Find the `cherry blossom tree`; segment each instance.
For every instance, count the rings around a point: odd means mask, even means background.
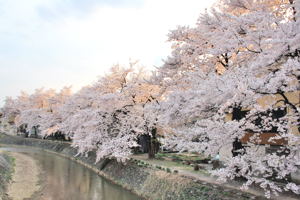
[[[134,63],[127,68],[117,65],[112,67],[110,73],[103,76],[94,84],[84,88],[76,94],[71,97],[61,108],[62,115],[64,116],[61,125],[63,131],[71,136],[73,140],[73,146],[78,148],[78,154],[86,154],[91,151],[96,151],[96,162],[103,158],[115,158],[120,161],[127,160],[132,153],[134,148],[138,146],[137,142],[139,135],[147,135],[151,137],[155,128],[155,123],[157,118],[155,112],[149,109],[153,103],[157,104],[155,99],[159,93],[159,88],[148,80],[148,72]]]
[[[78,149],[78,153],[87,155],[92,151],[96,151],[96,161],[106,158],[113,158],[124,162],[132,153],[133,148],[138,146],[137,140],[142,134],[150,137],[150,158],[155,156],[155,139],[157,128],[164,130],[166,146],[182,151],[199,152],[212,157],[218,154],[224,146],[237,140],[245,143],[244,151],[232,158],[225,160],[224,168],[211,172],[223,181],[240,177],[246,178],[242,188],[255,184],[265,189],[267,196],[287,190],[299,193],[299,187],[289,179],[289,175],[300,169],[300,138],[292,131],[299,129],[300,115],[299,103],[290,98],[290,94],[300,94],[300,1],[292,0],[220,0],[213,9],[202,14],[194,27],[182,26],[170,32],[169,39],[173,48],[172,54],[166,59],[164,65],[151,75],[135,63],[130,63],[129,67],[113,66],[110,72],[102,77],[96,82],[71,95],[68,87],[58,93],[53,90],[38,89],[31,95],[23,93],[15,99],[8,98],[1,111],[7,119],[19,126],[26,123],[28,131],[37,126],[43,135],[48,135],[50,130],[60,131],[73,139],[72,145]],[[263,143],[271,146],[281,140],[281,144],[270,154],[259,151],[258,144],[262,144],[262,133],[277,131]],[[243,117],[226,118],[242,113]],[[276,179],[282,180],[284,184],[277,184]],[[281,113],[276,118],[275,113]]]
[[[58,111],[60,107],[66,100],[71,94],[69,87],[64,87],[58,94],[52,89],[46,90],[42,88],[36,90],[33,94],[29,95],[25,93],[23,93],[18,97],[16,99],[8,98],[3,108],[4,117],[9,118],[16,127],[26,125],[26,131],[30,134],[33,129],[36,135],[40,130],[40,136],[43,137],[47,131],[47,130],[56,126],[61,122],[61,117]]]
[[[244,177],[248,180],[243,185],[244,189],[253,184],[257,184],[264,188],[267,196],[287,190],[299,193],[299,186],[289,180],[289,174],[299,171],[300,161],[299,153],[300,138],[291,132],[295,127],[299,127],[299,103],[292,102],[287,93],[299,91],[300,69],[299,56],[300,42],[299,15],[297,11],[300,7],[299,1],[275,1],[229,0],[220,2],[221,8],[212,10],[202,15],[194,28],[180,27],[170,33],[170,40],[174,42],[174,50],[171,56],[160,70],[160,80],[174,90],[167,96],[167,101],[163,103],[164,111],[161,117],[167,125],[173,128],[172,134],[167,134],[167,146],[183,151],[193,151],[200,152],[213,157],[228,143],[233,142],[237,138],[241,140],[251,131],[251,136],[246,145],[246,153],[226,160],[224,168],[212,172],[223,181],[237,177]],[[267,141],[271,144],[281,139],[288,143],[278,148],[276,152],[269,154],[261,153],[258,149],[258,145],[261,141],[260,133],[273,130],[275,127],[277,133]],[[224,120],[227,115],[242,107],[248,110],[244,118],[231,121]],[[278,119],[274,118],[273,111],[278,109],[289,110],[286,114]],[[259,103],[265,96],[271,97],[265,106]],[[286,185],[280,186],[273,178],[284,180]]]

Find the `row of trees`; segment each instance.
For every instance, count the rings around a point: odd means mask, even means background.
[[[93,151],[97,151],[97,161],[103,158],[115,158],[121,161],[125,161],[132,152],[133,148],[138,146],[137,142],[137,138],[142,135],[152,136],[156,127],[157,118],[151,107],[153,107],[152,103],[158,104],[158,100],[160,95],[160,88],[149,81],[149,75],[144,68],[139,66],[135,63],[131,63],[129,67],[123,67],[116,65],[112,67],[110,73],[101,77],[98,81],[91,85],[83,88],[78,92],[72,95],[69,88],[64,88],[58,93],[53,90],[38,89],[31,95],[23,93],[15,99],[7,98],[4,106],[2,110],[6,119],[14,122],[17,127],[22,127],[27,133],[34,129],[39,129],[39,136],[44,138],[58,132],[63,134],[67,137],[72,138],[73,146],[78,148],[78,153],[83,154]]]
[[[181,151],[198,152],[213,157],[219,153],[223,146],[237,139],[241,140],[247,133],[251,133],[250,139],[246,141],[246,152],[235,157],[225,160],[225,167],[212,172],[223,181],[237,177],[245,177],[244,189],[253,184],[258,184],[265,190],[267,195],[288,190],[299,193],[300,187],[288,179],[289,175],[300,169],[300,139],[292,130],[299,128],[300,115],[299,102],[292,101],[287,94],[294,93],[299,95],[300,77],[300,2],[291,0],[220,0],[215,8],[201,15],[195,27],[179,27],[169,34],[169,39],[173,44],[172,54],[161,67],[151,74],[133,63],[127,68],[114,66],[109,73],[90,86],[85,87],[71,96],[68,87],[57,93],[51,90],[38,90],[32,95],[23,94],[15,99],[8,98],[2,110],[6,118],[14,118],[17,126],[27,124],[28,129],[38,126],[42,134],[47,134],[47,130],[55,128],[73,139],[73,146],[77,147],[79,153],[85,154],[91,151],[96,151],[98,161],[103,158],[114,158],[124,162],[132,153],[132,149],[137,146],[137,138],[143,134],[154,138],[158,129],[164,137],[164,146]],[[260,141],[262,132],[273,131],[275,126],[277,134],[269,138],[270,142],[282,139],[288,143],[278,147],[276,152],[269,154],[262,153],[256,149]],[[248,109],[243,118],[226,121],[227,115],[243,109]],[[277,109],[287,111],[277,118],[271,113]],[[258,102],[266,96],[270,97],[265,105]],[[278,185],[274,179],[283,179],[285,184]]]

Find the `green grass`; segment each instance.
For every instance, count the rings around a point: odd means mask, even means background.
[[[194,171],[194,166],[190,165],[183,164],[183,162],[173,161],[171,159],[165,160],[167,159],[162,159],[162,157],[171,156],[176,157],[174,156],[178,156],[178,154],[172,153],[157,153],[158,157],[154,159],[148,159],[147,155],[137,155],[133,156],[132,160],[139,160],[134,162],[138,162],[138,166],[143,167],[148,167],[159,170],[167,171],[167,168],[169,168],[171,172],[177,171],[174,173],[179,173],[180,175],[180,171],[185,171],[192,174],[203,176],[208,176],[210,175],[207,170],[203,169],[199,169],[199,171]],[[188,155],[184,154],[180,154],[179,156],[187,158],[201,159],[202,158],[198,155],[194,154]],[[195,158],[197,155],[198,157],[199,158]]]
[[[199,161],[205,159],[206,157],[200,154],[192,153],[157,153],[156,156],[157,159],[164,160],[171,160],[176,162],[189,161],[192,163],[196,161]]]

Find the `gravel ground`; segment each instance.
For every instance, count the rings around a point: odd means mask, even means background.
[[[10,152],[10,155],[15,158],[15,167],[14,172],[12,176],[12,180],[11,184],[9,184],[8,188],[7,193],[9,197],[10,198],[14,200],[22,200],[28,198],[29,198],[36,192],[41,188],[38,184],[39,180],[40,168],[34,159],[22,153]]]

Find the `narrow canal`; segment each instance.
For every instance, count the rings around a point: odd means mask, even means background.
[[[57,155],[42,151],[37,149],[24,147],[0,147],[0,151],[4,151],[11,152],[12,155],[16,154],[20,156],[29,157],[36,161],[39,169],[38,184],[38,190],[28,199],[43,200],[138,200],[140,198],[119,186],[112,183],[101,177],[89,169],[71,160],[61,157]]]

